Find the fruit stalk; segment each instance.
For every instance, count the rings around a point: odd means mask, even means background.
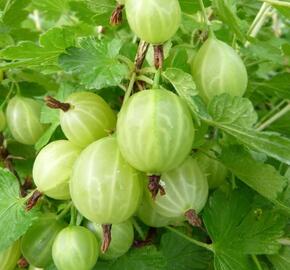
[[[127,88],[123,103],[124,104],[125,104],[132,93],[136,80],[137,75],[142,67],[143,64],[150,44],[144,41],[140,41],[137,52],[136,54],[134,63],[135,65],[134,71],[132,73],[128,88]]]

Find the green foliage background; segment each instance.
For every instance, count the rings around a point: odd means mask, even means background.
[[[99,262],[94,269],[182,270],[245,270],[264,269],[287,270],[290,266],[290,235],[289,226],[290,206],[289,175],[287,171],[290,164],[290,104],[290,1],[269,1],[269,4],[251,0],[220,0],[204,1],[212,28],[219,39],[233,46],[241,56],[248,70],[249,84],[245,98],[231,97],[225,94],[214,98],[207,107],[200,99],[191,74],[190,63],[206,36],[207,27],[203,20],[198,1],[180,0],[183,13],[181,26],[174,38],[165,45],[165,62],[161,80],[163,85],[177,92],[187,103],[193,112],[198,130],[194,148],[201,151],[208,146],[204,134],[214,129],[219,131],[222,153],[216,157],[232,172],[226,185],[211,193],[207,206],[201,214],[207,233],[187,227],[177,228],[163,228],[158,231],[158,239],[148,246],[141,248],[132,248],[128,254],[113,262]],[[125,17],[122,26],[115,27],[109,26],[109,18],[115,6],[114,0],[0,0],[0,69],[5,71],[5,78],[0,86],[0,103],[17,90],[23,95],[41,100],[49,94],[63,101],[71,92],[83,90],[96,92],[106,99],[116,111],[121,107],[120,98],[128,86],[137,49],[137,40],[128,27]],[[40,211],[38,207],[29,213],[24,210],[26,198],[19,198],[19,189],[17,181],[13,175],[1,168],[0,175],[0,250],[4,249],[21,236],[38,216]],[[21,178],[30,176],[35,153],[52,140],[64,138],[59,126],[58,113],[43,106],[40,120],[50,126],[34,147],[27,147],[14,142],[7,130],[5,136],[8,140],[8,148],[11,154],[23,158],[14,160],[14,165]],[[64,206],[48,200],[42,202],[41,211],[60,211]],[[152,70],[153,53],[150,47],[144,66]],[[212,240],[213,245],[196,246],[192,238],[202,241]],[[142,78],[150,85],[152,78],[151,74]],[[257,14],[264,10],[262,19],[256,23]]]

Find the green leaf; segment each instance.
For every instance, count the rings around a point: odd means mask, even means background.
[[[263,196],[272,201],[275,201],[278,197],[279,194],[283,191],[287,184],[287,179],[279,174],[279,173],[275,168],[270,165],[261,163],[261,162],[255,160],[243,147],[238,145],[234,145],[223,149],[222,153],[220,158],[224,165],[235,175],[246,184],[253,189]]]
[[[255,87],[260,91],[266,92],[271,96],[275,94],[279,97],[286,99],[290,99],[289,87],[290,83],[290,74],[288,73],[282,73],[275,76],[274,76],[269,80],[262,80],[258,82],[254,82],[253,85]]]
[[[26,232],[29,227],[30,227],[34,220],[38,218],[38,210],[34,208],[28,212],[25,209],[25,199],[19,197],[20,192],[18,183],[14,175],[13,175],[8,171],[0,168],[0,251],[8,247],[9,246]]]
[[[268,256],[269,261],[271,262],[274,267],[275,270],[289,270],[290,260],[290,248],[288,245],[287,247],[283,247],[282,250],[280,250],[279,254],[273,255]]]
[[[278,5],[273,4],[272,6],[274,7],[283,15],[288,19],[290,19],[290,9],[288,5],[288,7],[284,6],[281,6],[277,4]],[[284,1],[288,4],[289,4],[289,0],[288,2]]]
[[[41,96],[45,94],[46,93],[46,89],[40,85],[36,83],[32,82],[28,82],[24,81],[18,84],[19,86],[20,92],[22,96],[30,97]]]
[[[264,209],[257,208],[253,203],[253,195],[247,188],[241,188],[232,192],[228,195],[220,191],[216,191],[210,199],[203,213],[203,220],[210,236],[213,242],[213,246],[215,257],[215,263],[216,269],[246,269],[253,269],[247,265],[247,257],[244,255],[253,254],[274,254],[279,250],[280,246],[278,240],[283,234],[283,229],[286,224],[286,220],[273,211],[266,208]]]
[[[166,258],[167,262],[166,270],[174,270],[178,269],[181,270],[208,270],[211,263],[212,256],[210,252],[195,245],[180,237],[174,233],[168,232],[162,236],[161,241],[161,250]]]
[[[89,9],[87,1],[79,2],[81,1],[70,1],[69,4],[72,11],[74,11],[79,19],[89,24],[92,24],[93,22],[92,18],[96,14],[93,12]]]
[[[33,42],[29,41],[22,41],[17,45],[8,47],[0,51],[0,57],[6,60],[14,60],[13,62],[5,63],[1,64],[0,67],[30,67],[50,65],[56,65],[58,56],[65,51],[66,48],[74,45],[75,34],[71,30],[63,28],[52,28],[39,37],[39,46]]]
[[[69,11],[69,1],[71,0],[40,0],[42,1],[37,0],[33,0],[31,4],[31,9],[36,9],[40,11],[42,16],[45,16],[47,19],[52,20],[56,20],[60,18],[61,16]]]
[[[59,87],[59,86],[52,77],[43,74],[35,70],[29,69],[20,69],[22,70],[17,70],[17,71],[14,75],[16,80],[19,81],[29,82],[37,84],[46,89],[47,92],[57,91]],[[29,88],[25,89],[27,90],[22,89],[30,96],[32,96],[32,95],[28,93],[30,92]]]
[[[49,265],[49,266],[44,268],[44,270],[57,270],[57,267],[53,264]]]
[[[215,270],[246,270],[253,269],[253,264],[250,259],[249,256],[247,256],[231,250],[227,250],[226,252],[217,252],[214,261]]]
[[[241,41],[245,41],[245,36],[242,30],[241,23],[241,22],[229,0],[213,0],[213,5],[215,9],[216,9],[220,19],[232,30]]]
[[[208,106],[208,110],[214,121],[218,122],[222,124],[234,124],[240,127],[251,128],[256,122],[258,117],[253,105],[249,99],[240,97],[233,97],[228,94],[223,94],[218,96],[215,96]]]
[[[103,262],[99,261],[93,270],[117,270],[124,269],[124,270],[128,269],[133,270],[137,269],[142,270],[166,270],[165,265],[166,267],[166,262],[164,257],[162,253],[154,246],[147,246],[143,248],[132,249],[127,253],[123,256],[114,261]]]
[[[67,50],[67,53],[61,55],[59,59],[60,65],[68,72],[74,72],[78,74],[82,85],[89,89],[100,89],[105,87],[116,86],[128,75],[128,70],[126,65],[122,64],[118,61],[118,55],[122,45],[121,41],[117,39],[111,41],[103,40],[96,40],[92,38],[85,38],[80,43],[80,48],[71,48]]]
[[[194,14],[200,10],[200,6],[198,2],[199,1],[193,1],[195,2],[188,0],[179,0],[181,8],[184,13],[190,14]]]
[[[290,151],[287,149],[290,149],[290,139],[284,137],[277,133],[269,132],[262,132],[256,131],[252,129],[248,129],[242,128],[236,125],[228,125],[222,124],[215,122],[207,121],[208,123],[221,129],[228,134],[236,138],[240,143],[245,145],[256,151],[267,154],[269,156],[289,165],[290,165]]]
[[[210,117],[207,112],[206,108],[204,104],[198,95],[197,89],[195,84],[191,75],[179,69],[173,68],[169,68],[164,73],[163,71],[162,76],[168,80],[174,87],[179,96],[183,98],[188,105],[191,110],[194,114],[199,116],[203,118],[210,118]]]
[[[24,19],[26,19],[28,15],[28,11],[24,9],[29,5],[30,1],[31,0],[12,0],[14,1],[10,1],[10,5],[7,6],[9,7],[3,15],[2,13],[2,20],[3,24],[9,28],[9,30],[16,28],[20,28],[21,24],[21,21],[22,23]]]
[[[102,25],[105,26],[109,24],[109,19],[116,5],[116,1],[114,0],[87,0],[87,4],[90,9],[95,15],[93,18],[94,22],[98,24],[98,25]]]

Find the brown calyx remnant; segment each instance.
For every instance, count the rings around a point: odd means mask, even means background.
[[[61,102],[50,96],[46,96],[44,100],[45,100],[46,105],[50,108],[55,109],[60,109],[65,112],[67,112],[71,107],[72,106],[68,103],[65,103]]]
[[[19,268],[26,268],[30,265],[29,264],[25,258],[23,257],[22,257],[18,260],[17,264]]]
[[[186,218],[190,225],[191,224],[193,226],[201,228],[202,226],[202,221],[199,217],[194,209],[191,209],[189,210],[184,214]]]
[[[155,200],[155,199],[158,194],[159,191],[161,196],[162,196],[166,194],[165,190],[161,184],[160,183],[161,176],[159,175],[152,175],[148,176],[149,179],[148,188],[152,196],[153,200]]]
[[[108,249],[110,245],[111,241],[111,232],[112,224],[104,224],[102,225],[103,233],[103,240],[101,248],[102,253],[105,253]]]
[[[123,18],[122,14],[124,7],[124,5],[118,4],[117,5],[113,12],[112,13],[111,17],[110,18],[110,24],[114,26],[116,26],[122,23],[122,16]]]
[[[164,57],[163,45],[154,45],[154,64],[156,69],[162,69],[163,65]]]
[[[30,211],[37,203],[40,198],[41,198],[43,194],[40,191],[36,190],[35,190],[31,197],[28,200],[26,204],[26,211]]]

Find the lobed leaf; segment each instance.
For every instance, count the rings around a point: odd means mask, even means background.
[[[212,254],[208,251],[199,247],[194,245],[186,240],[171,232],[166,232],[168,233],[163,234],[161,240],[161,250],[165,257],[167,262],[166,270],[177,270],[175,269],[184,270],[207,270],[212,263]]]
[[[17,45],[8,47],[0,51],[0,57],[6,60],[13,60],[12,62],[2,63],[0,67],[6,67],[4,68],[13,67],[31,67],[49,65],[56,65],[57,63],[58,56],[65,51],[66,48],[74,45],[74,40],[75,36],[74,32],[69,29],[63,28],[52,28],[45,33],[40,36],[38,45],[33,42],[29,41],[22,41]]]
[[[198,96],[198,92],[196,88],[196,86],[191,75],[179,69],[173,68],[169,68],[164,72],[162,73],[163,77],[167,79],[174,87],[179,96],[184,99],[195,116],[197,115],[202,118],[206,119],[210,117],[207,112],[204,104],[200,97]]]
[[[242,188],[226,194],[221,191],[216,191],[210,199],[203,213],[203,219],[207,230],[213,242],[215,269],[227,270],[238,269],[242,270],[253,269],[249,260],[248,255],[261,254],[276,254],[281,246],[278,240],[283,234],[283,230],[287,221],[282,217],[272,210],[258,208],[253,202],[253,194],[247,189]]]
[[[241,146],[235,145],[223,149],[222,154],[220,158],[224,165],[235,175],[246,184],[253,189],[263,196],[272,201],[275,201],[278,197],[279,194],[283,191],[287,184],[287,179],[281,175],[273,166],[266,164],[260,162],[256,160]]]
[[[93,270],[114,270],[127,269],[153,270],[165,270],[166,262],[163,254],[154,246],[147,246],[145,247],[136,249],[132,249],[127,253],[123,256],[114,261],[103,262],[99,261]]]
[[[121,41],[117,39],[111,41],[103,40],[98,40],[91,38],[85,38],[80,43],[80,48],[75,48],[75,47],[68,49],[66,53],[62,54],[59,59],[60,65],[68,72],[74,72],[79,74],[81,84],[85,86],[88,89],[100,89],[105,87],[116,86],[128,75],[128,71],[127,66],[118,61],[118,55],[122,45]]]
[[[230,95],[226,93],[215,97],[211,101],[208,107],[209,114],[212,116],[213,120],[219,123],[229,125],[227,124],[232,124],[236,125],[240,127],[251,128],[256,122],[258,118],[257,114],[254,109],[253,105],[249,99],[235,96],[235,97],[230,96]]]
[[[213,5],[222,21],[227,24],[227,25],[236,35],[241,41],[245,41],[245,36],[243,32],[241,24],[242,24],[241,20],[239,18],[233,8],[233,6],[230,1],[226,0],[213,0]]]
[[[8,247],[15,241],[24,234],[38,216],[39,212],[35,208],[28,212],[25,209],[25,199],[19,197],[20,192],[18,183],[14,175],[13,175],[8,171],[4,169],[0,168],[0,251]]]
[[[289,246],[285,246],[280,250],[279,254],[267,256],[269,260],[272,264],[273,265],[275,270],[287,270],[289,269],[290,261],[290,248]]]

